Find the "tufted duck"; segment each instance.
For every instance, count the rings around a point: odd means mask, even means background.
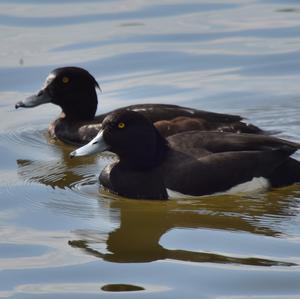
[[[119,195],[131,198],[156,199],[165,199],[169,198],[168,189],[188,195],[196,196],[207,195],[219,192],[224,192],[248,181],[262,179],[267,186],[275,187],[287,185],[300,181],[300,162],[289,157],[300,148],[299,144],[279,139],[271,136],[241,133],[188,131],[176,134],[166,138],[162,136],[152,123],[143,115],[134,111],[122,110],[110,114],[103,120],[102,128],[94,139],[84,146],[72,152],[71,157],[86,155],[107,150],[117,154],[119,161],[105,167],[100,176],[100,183],[110,191]]]
[[[84,144],[94,138],[101,127],[101,122],[107,114],[99,115],[95,117],[98,103],[96,89],[100,88],[94,77],[87,70],[77,67],[64,67],[53,70],[47,77],[44,87],[36,94],[29,97],[15,105],[16,108],[23,107],[34,107],[46,103],[52,103],[62,107],[62,113],[49,127],[49,132],[52,137],[56,137],[64,142],[74,144]],[[164,136],[168,136],[177,133],[190,130],[221,131],[255,133],[263,133],[263,131],[256,126],[242,122],[241,116],[215,113],[175,105],[161,104],[138,104],[117,109],[116,111],[125,109],[128,110],[138,111],[151,120]]]

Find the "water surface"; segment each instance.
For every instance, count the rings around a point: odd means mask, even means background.
[[[300,186],[296,185],[263,193],[234,196],[214,196],[195,199],[181,199],[164,202],[138,201],[114,197],[100,190],[97,175],[102,167],[111,161],[112,155],[107,155],[70,160],[68,154],[73,148],[51,139],[47,134],[47,126],[59,113],[58,107],[47,105],[31,109],[14,111],[14,103],[36,91],[53,68],[65,65],[83,66],[95,75],[102,88],[98,112],[134,103],[174,103],[212,111],[243,115],[251,122],[282,137],[300,142],[300,84],[300,4],[296,1],[257,0],[201,1],[119,1],[70,1],[0,0],[0,161],[0,298],[110,298],[119,294],[124,298],[300,298]]]

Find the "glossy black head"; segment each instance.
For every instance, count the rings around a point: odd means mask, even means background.
[[[157,165],[161,160],[168,147],[167,142],[148,119],[141,114],[133,111],[125,110],[109,114],[104,120],[102,124],[103,132],[103,139],[109,147],[109,150],[115,153],[119,156],[121,163],[128,164],[129,167],[134,168],[151,168]]]
[[[100,88],[94,77],[86,70],[78,67],[62,67],[54,70],[49,74],[42,89],[36,94],[16,104],[16,108],[21,107],[33,107],[41,104],[50,102],[60,106],[65,114],[67,119],[76,120],[90,120],[94,118],[96,112],[98,100],[97,99],[96,88]]]
[[[84,146],[70,153],[71,157],[83,156],[105,151],[107,150],[116,153],[120,159],[119,166],[130,169],[141,170],[153,168],[159,165],[168,149],[168,142],[160,134],[150,121],[145,117],[143,115],[133,111],[125,110],[121,110],[110,114],[102,121],[102,128],[94,139]]]

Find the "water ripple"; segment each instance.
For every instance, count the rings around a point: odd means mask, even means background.
[[[93,40],[93,41],[71,44],[60,47],[54,48],[50,51],[73,51],[115,44],[120,44],[139,43],[143,44],[148,43],[174,43],[182,45],[182,43],[195,43],[213,41],[226,38],[235,38],[240,37],[244,39],[246,37],[267,38],[271,39],[276,38],[284,39],[291,38],[298,38],[300,27],[296,26],[291,27],[263,28],[247,30],[225,31],[206,33],[180,33],[158,34],[142,34],[132,35],[101,40],[97,41]]]
[[[28,127],[20,127],[16,129],[8,131],[4,134],[1,134],[0,138],[5,142],[13,144],[15,146],[33,147],[37,149],[40,149],[44,147],[47,148],[49,145],[49,143],[45,137],[46,135],[46,130],[35,129],[32,125],[28,125]]]
[[[204,12],[212,10],[216,10],[229,9],[237,6],[234,4],[227,4],[215,3],[211,4],[191,3],[187,3],[183,4],[167,4],[148,6],[135,11],[122,12],[116,13],[95,14],[71,16],[55,17],[44,16],[42,17],[17,16],[0,14],[0,25],[10,26],[33,27],[39,27],[62,26],[87,23],[96,22],[112,21],[117,20],[130,20],[169,17],[200,12]]]

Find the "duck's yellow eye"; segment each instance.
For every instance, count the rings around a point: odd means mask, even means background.
[[[66,77],[66,76],[62,78],[62,82],[66,84],[67,83],[70,81],[69,77]]]
[[[118,128],[123,129],[125,127],[125,123],[124,122],[120,122],[119,124],[118,122]]]

